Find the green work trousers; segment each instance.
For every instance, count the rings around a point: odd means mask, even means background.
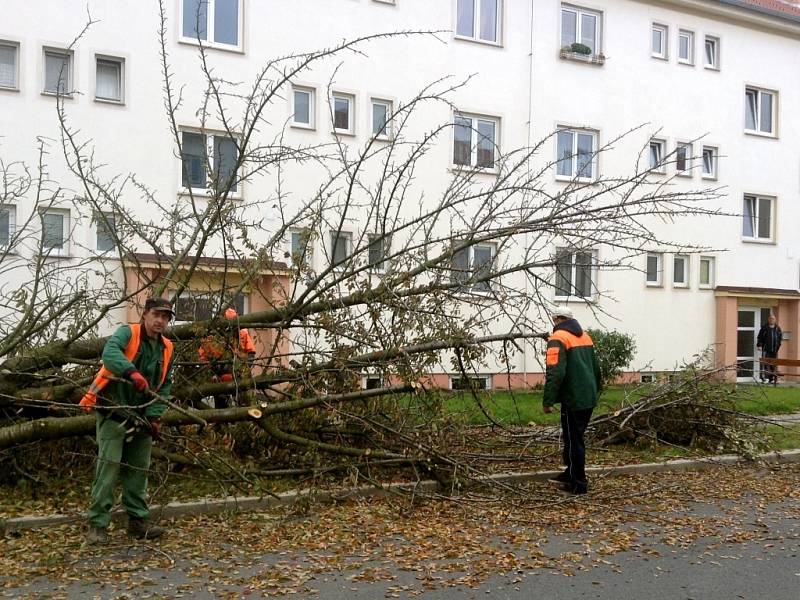
[[[91,503],[88,515],[90,524],[95,527],[106,528],[110,521],[117,479],[121,478],[122,488],[122,504],[129,516],[147,518],[149,511],[146,500],[147,478],[151,457],[152,439],[149,433],[138,431],[126,442],[126,430],[129,426],[98,414],[96,428],[98,451],[96,470],[91,492]]]

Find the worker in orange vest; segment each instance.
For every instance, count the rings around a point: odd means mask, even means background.
[[[251,366],[255,358],[256,350],[254,342],[247,329],[238,327],[238,313],[232,306],[224,310],[223,315],[226,320],[224,329],[216,334],[205,337],[201,342],[198,352],[200,361],[209,365],[213,382],[231,382],[236,381],[237,377],[249,377]],[[233,398],[233,405],[238,394],[238,390],[236,394],[215,396],[215,408],[227,408],[230,404],[229,399]]]
[[[161,536],[166,530],[150,522],[147,500],[147,481],[153,440],[160,438],[160,418],[168,406],[158,398],[167,398],[171,392],[173,363],[173,343],[162,334],[175,314],[168,300],[161,298],[148,298],[140,323],[122,326],[107,340],[102,356],[103,365],[79,404],[86,412],[96,408],[97,416],[96,432],[98,456],[88,515],[90,525],[87,540],[91,545],[108,543],[107,529],[110,522],[116,482],[120,477],[123,489],[122,503],[128,515],[128,533],[135,538],[152,539]]]

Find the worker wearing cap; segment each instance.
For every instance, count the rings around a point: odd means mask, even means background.
[[[245,368],[241,375],[250,376],[250,366],[255,358],[256,350],[254,342],[247,329],[238,327],[238,314],[234,307],[229,307],[223,311],[226,327],[218,334],[205,337],[201,342],[198,352],[200,361],[209,365],[211,370],[213,382],[232,382],[236,380],[235,375],[244,364]],[[215,408],[227,407],[229,403],[228,395],[215,396]]]
[[[108,543],[107,529],[110,522],[117,478],[122,482],[122,504],[128,515],[128,532],[132,537],[152,539],[161,536],[165,530],[150,523],[146,494],[153,439],[159,439],[161,417],[168,406],[158,398],[170,396],[172,381],[173,345],[163,334],[174,314],[171,304],[164,298],[151,298],[146,301],[140,323],[122,326],[107,340],[102,356],[103,366],[80,403],[84,410],[97,409],[96,435],[98,448],[98,458],[91,494],[91,503],[88,514],[90,527],[87,542],[94,544]]]
[[[550,313],[555,327],[548,340],[546,354],[546,376],[543,401],[544,413],[552,413],[554,404],[561,404],[561,422],[564,446],[562,457],[566,467],[565,471],[552,479],[566,491],[575,494],[587,493],[588,486],[585,471],[585,452],[584,435],[601,390],[601,373],[591,337],[585,333],[569,308],[558,306]]]

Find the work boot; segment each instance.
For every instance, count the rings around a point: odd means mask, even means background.
[[[549,477],[547,481],[556,484],[566,484],[571,482],[571,479],[567,471],[563,471],[557,475]]]
[[[149,519],[130,516],[128,524],[128,534],[132,537],[139,539],[155,539],[160,537],[167,532],[165,528],[152,524]]]
[[[109,543],[109,537],[106,528],[90,526],[86,538],[86,542],[91,545],[103,545]]]

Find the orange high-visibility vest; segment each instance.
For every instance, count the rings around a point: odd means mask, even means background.
[[[87,412],[96,405],[98,396],[103,389],[110,383],[109,377],[115,377],[114,373],[107,369],[103,366],[98,372],[87,392],[80,401],[79,404]],[[131,333],[131,337],[124,351],[124,355],[129,361],[133,361],[139,349],[141,338],[141,323],[130,325]],[[172,343],[168,338],[161,336],[164,343],[162,371],[159,384],[155,391],[161,387],[166,379],[170,362],[174,348]]]

